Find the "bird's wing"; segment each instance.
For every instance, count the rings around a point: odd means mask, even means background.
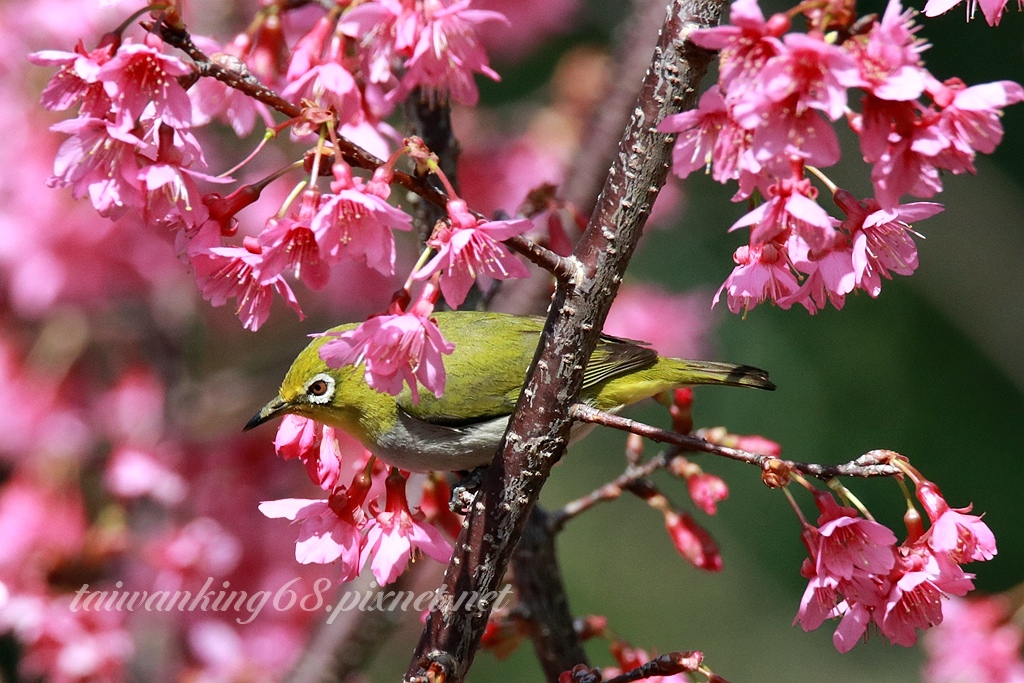
[[[421,387],[418,402],[414,402],[407,388],[396,398],[400,408],[414,418],[435,424],[457,427],[485,421],[512,413],[521,391],[524,377],[534,354],[544,322],[542,318],[536,318],[460,310],[457,314],[438,312],[434,316],[444,337],[456,346],[453,354],[443,358],[447,373],[444,393],[439,398]],[[459,367],[458,372],[452,372],[452,367]]]
[[[533,358],[544,322],[543,318],[466,311],[453,314],[441,312],[434,314],[444,338],[456,345],[455,353],[443,359],[448,370],[444,392],[440,398],[421,388],[418,402],[414,402],[407,388],[396,398],[400,408],[414,418],[438,425],[457,427],[483,422],[512,413],[521,391],[526,372]],[[602,335],[585,372],[583,388],[594,386],[605,380],[652,365],[657,359],[656,351],[629,340]],[[460,371],[453,373],[450,368],[458,366]]]
[[[583,386],[584,389],[595,386],[603,381],[651,366],[655,363],[658,357],[656,351],[638,342],[602,334],[585,370]]]

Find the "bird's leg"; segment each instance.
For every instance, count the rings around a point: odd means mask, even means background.
[[[481,465],[470,471],[461,471],[457,473],[461,478],[453,487],[449,502],[449,507],[452,512],[463,515],[467,514],[483,479],[487,466]]]

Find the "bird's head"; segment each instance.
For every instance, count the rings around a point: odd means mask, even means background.
[[[281,415],[294,414],[345,430],[365,443],[380,429],[387,429],[388,415],[393,415],[395,408],[395,398],[370,388],[365,381],[362,367],[345,366],[331,369],[319,356],[320,347],[334,337],[318,336],[296,357],[280,386],[279,393],[254,415],[242,430],[247,431]]]

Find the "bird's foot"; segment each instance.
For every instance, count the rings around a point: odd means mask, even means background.
[[[461,479],[453,486],[449,502],[449,507],[452,512],[463,515],[468,513],[482,481],[483,476],[488,466],[484,465],[467,472],[460,472]]]

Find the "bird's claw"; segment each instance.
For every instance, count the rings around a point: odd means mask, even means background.
[[[467,515],[482,481],[483,475],[486,471],[486,466],[480,466],[462,476],[462,479],[453,486],[449,502],[449,507],[451,511],[461,515]]]

